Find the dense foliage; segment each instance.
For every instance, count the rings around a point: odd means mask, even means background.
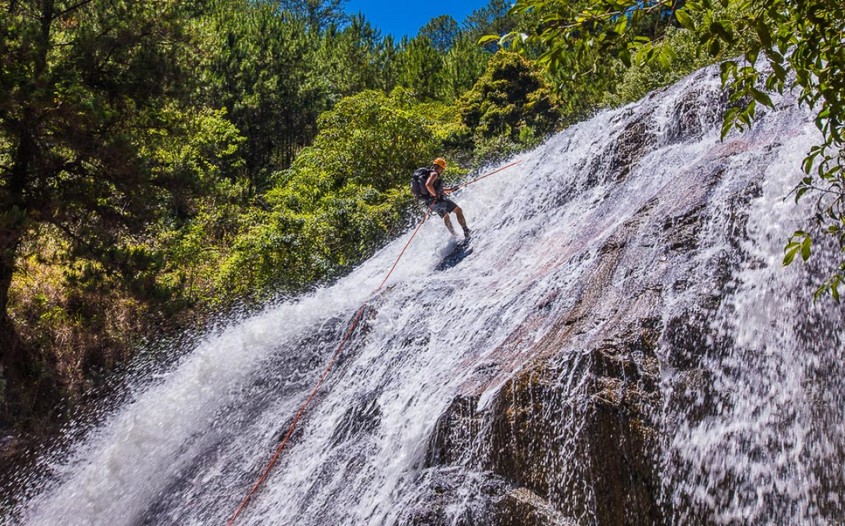
[[[205,188],[200,179],[205,176],[171,156],[160,153],[191,133],[191,115],[178,104],[192,61],[183,20],[196,14],[192,2],[161,2],[153,5],[131,2],[55,2],[3,2],[0,6],[0,84],[3,96],[0,102],[0,361],[11,388],[37,373],[39,366],[19,338],[7,309],[20,246],[28,235],[38,235],[48,225],[67,242],[66,256],[80,262],[69,276],[82,286],[96,289],[111,277],[126,290],[156,290],[154,277],[160,261],[143,241],[147,226],[166,215],[179,215]],[[206,143],[216,143],[218,137],[207,137]]]
[[[487,70],[471,89],[462,96],[457,105],[462,123],[473,132],[478,140],[491,139],[499,137],[509,139],[513,142],[529,142],[537,134],[545,134],[553,130],[560,118],[557,100],[539,70],[518,54],[503,51],[498,53],[490,60]]]

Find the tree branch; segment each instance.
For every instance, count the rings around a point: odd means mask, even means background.
[[[55,15],[53,19],[58,19],[79,9],[89,4],[94,2],[96,0],[81,0],[80,2],[65,9]]]

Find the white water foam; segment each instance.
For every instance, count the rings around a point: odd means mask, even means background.
[[[364,320],[266,483],[238,524],[392,524],[401,520],[404,504],[412,501],[424,471],[422,460],[437,419],[480,367],[497,361],[497,351],[518,331],[524,343],[497,381],[483,388],[476,409],[488,410],[500,387],[531,354],[531,345],[550,331],[556,314],[574,308],[587,273],[603,246],[651,203],[658,202],[667,215],[683,208],[686,199],[705,191],[695,180],[695,167],[724,162],[726,175],[711,191],[729,197],[745,178],[761,183],[764,193],[752,203],[749,222],[750,239],[740,247],[749,257],[731,292],[710,290],[711,280],[690,274],[730,246],[743,233],[722,231],[728,219],[715,216],[702,229],[710,244],[670,262],[645,232],[633,240],[643,246],[643,259],[615,273],[607,293],[621,295],[631,285],[658,270],[673,280],[687,276],[693,285],[665,297],[664,316],[668,321],[693,299],[716,292],[728,295],[713,323],[738,349],[722,358],[706,357],[717,390],[731,402],[704,422],[686,414],[686,407],[664,407],[668,420],[681,423],[664,447],[664,488],[679,524],[706,516],[712,523],[806,521],[827,517],[819,509],[818,465],[841,457],[841,437],[808,431],[815,416],[806,368],[842,358],[839,333],[811,345],[815,356],[828,347],[825,361],[805,360],[799,327],[789,317],[794,304],[804,301],[800,268],[779,269],[780,245],[791,227],[792,208],[778,201],[792,181],[793,165],[815,137],[805,114],[787,106],[756,126],[757,134],[719,143],[719,80],[711,70],[635,105],[603,113],[556,136],[523,158],[523,164],[470,187],[456,196],[473,230],[473,252],[454,268],[433,272],[448,236],[437,217],[425,225],[384,290],[371,299]],[[22,523],[98,525],[171,524],[224,524],[265,465],[294,414],[336,346],[351,316],[385,275],[410,232],[337,283],[301,299],[273,307],[202,342],[159,382],[135,384],[133,398],[64,458],[49,461],[57,476],[18,511]],[[626,158],[628,168],[613,165],[619,140],[646,116],[645,142]],[[463,501],[449,508],[455,518],[473,499],[478,466],[467,466]],[[593,312],[597,332],[620,306],[611,300]],[[677,387],[675,372],[668,365],[663,373],[667,401]],[[840,382],[826,380],[825,400],[841,400]],[[697,108],[691,120],[677,110],[691,97]],[[552,303],[548,319],[535,319],[537,304]],[[564,458],[557,467],[565,478],[578,459]],[[593,336],[589,332],[571,336],[573,350]],[[841,324],[841,309],[817,313]],[[561,433],[578,433],[578,421],[567,421]],[[776,493],[784,504],[754,504]],[[560,378],[560,384],[578,389],[579,378]],[[828,406],[828,413],[841,418],[841,411]],[[767,168],[753,164],[774,158]]]

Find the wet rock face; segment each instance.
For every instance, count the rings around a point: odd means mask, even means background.
[[[439,420],[428,448],[427,466],[434,467],[460,464],[482,470],[486,476],[506,483],[508,491],[491,496],[488,503],[489,524],[533,525],[544,524],[661,524],[667,522],[658,499],[660,483],[657,470],[658,432],[651,408],[659,407],[658,370],[654,349],[658,332],[655,320],[643,320],[637,330],[589,351],[574,351],[535,363],[509,381],[500,391],[488,411],[477,410],[478,397],[458,397]],[[441,496],[440,507],[455,503]],[[429,524],[448,524],[431,518]],[[433,514],[438,508],[438,502],[434,502]]]
[[[670,123],[666,130],[665,137],[666,141],[672,143],[701,135],[721,122],[722,116],[722,109],[726,103],[727,95],[721,92],[711,94],[701,90],[691,90],[683,95],[674,109]],[[702,102],[703,97],[713,99],[711,104],[704,106]]]
[[[454,399],[449,408],[445,411],[436,424],[426,455],[425,466],[430,467],[460,463],[462,459],[473,446],[481,431],[482,417],[476,410],[478,398],[470,396],[462,396]]]
[[[638,115],[632,120],[626,123],[616,139],[608,144],[602,152],[594,157],[585,169],[587,176],[585,183],[587,187],[591,187],[608,182],[619,182],[625,179],[643,156],[656,141],[656,137],[652,130],[654,114],[647,113]]]
[[[576,526],[578,522],[564,516],[552,507],[548,502],[526,488],[517,488],[504,495],[494,503],[491,515],[491,525],[498,526],[516,525],[521,526]]]
[[[434,467],[426,470],[420,480],[421,489],[416,500],[406,506],[405,512],[397,523],[410,526],[430,526],[444,524],[455,526],[576,526],[578,522],[566,517],[545,499],[525,487],[514,488],[511,482],[491,472],[470,472],[454,467]]]
[[[375,397],[365,397],[356,401],[347,411],[341,420],[336,426],[333,435],[333,444],[339,444],[355,436],[360,433],[370,433],[377,429],[380,423],[381,417],[381,410]]]
[[[480,473],[468,472],[456,467],[441,466],[425,469],[419,480],[420,489],[415,500],[405,505],[403,514],[397,523],[410,526],[429,526],[443,524],[459,526],[485,526],[498,524],[495,510],[510,491],[510,484],[501,478],[489,473]],[[463,505],[456,506],[457,501]]]
[[[659,401],[654,343],[638,335],[631,335],[626,340],[608,342],[573,359],[568,358],[521,373],[498,397],[489,458],[493,470],[530,489],[580,523],[623,524],[662,523],[662,513],[656,499],[659,480],[655,468],[657,429],[648,409]],[[582,383],[574,391],[566,380],[579,377]]]

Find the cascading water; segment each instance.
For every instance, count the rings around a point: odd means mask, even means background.
[[[801,158],[818,136],[809,116],[789,98],[761,117],[751,131],[718,141],[723,105],[717,73],[710,68],[638,103],[574,126],[525,156],[521,166],[480,183],[457,196],[473,230],[473,253],[452,269],[434,271],[449,241],[437,218],[425,225],[383,291],[368,299],[408,238],[396,240],[340,282],[299,299],[274,306],[203,341],[160,379],[136,381],[130,399],[64,454],[45,457],[39,465],[53,474],[25,492],[31,496],[5,516],[10,523],[96,525],[225,524],[267,461],[359,305],[369,302],[364,318],[268,480],[237,524],[448,524],[837,523],[845,520],[845,439],[841,435],[843,384],[842,308],[823,301],[813,306],[805,267],[780,268],[783,239],[801,223],[803,211],[782,200],[794,184]]]

